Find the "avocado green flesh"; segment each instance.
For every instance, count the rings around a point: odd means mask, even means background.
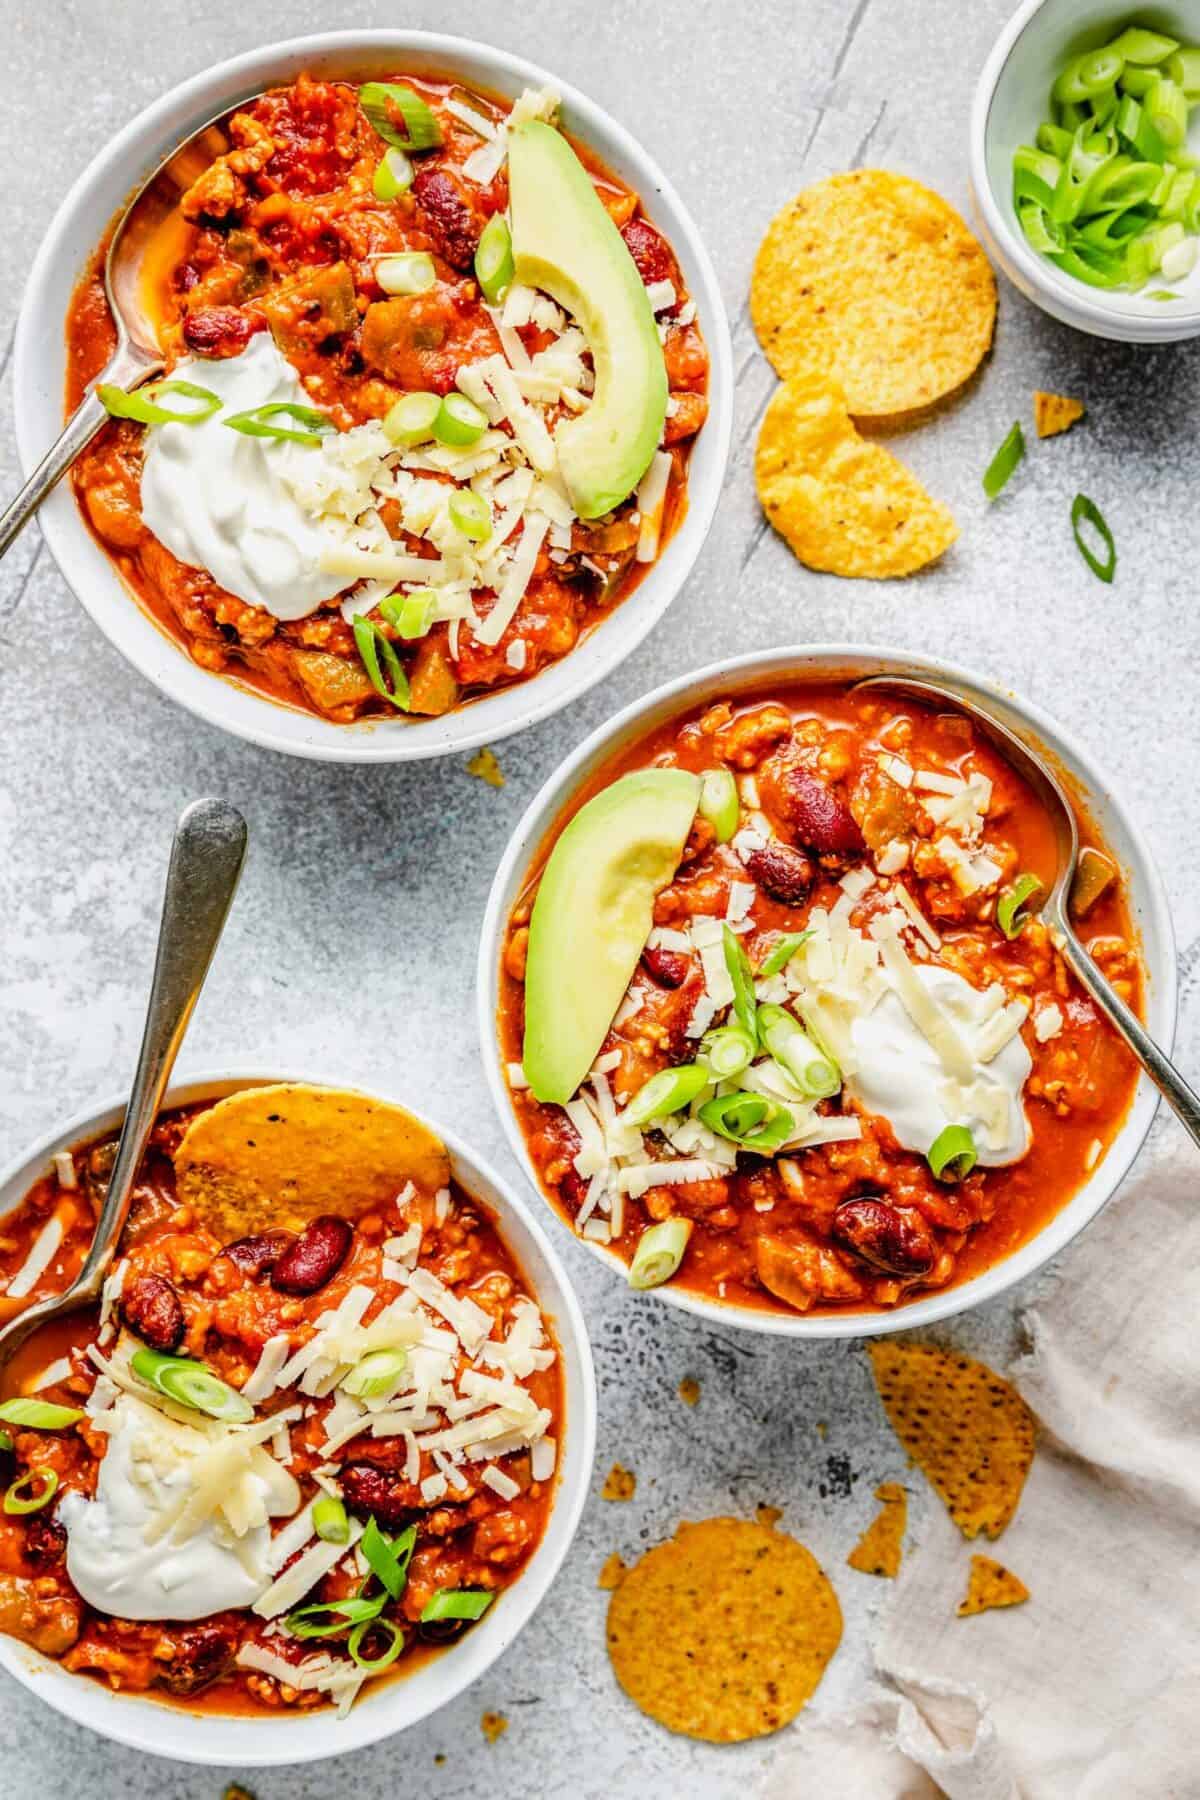
[[[564,1103],[579,1089],[601,1048],[652,929],[654,898],[673,879],[699,803],[700,778],[679,769],[646,769],[623,777],[594,797],[574,817],[557,840],[541,880],[530,923],[525,985],[524,1074],[538,1101]]]
[[[509,149],[509,183],[515,280],[548,292],[577,321],[588,341],[595,369],[594,395],[586,412],[559,425],[555,439],[560,469],[576,514],[592,520],[614,509],[637,487],[661,440],[668,396],[666,368],[649,297],[627,247],[572,147],[558,131],[541,121],[527,121],[512,133]]]

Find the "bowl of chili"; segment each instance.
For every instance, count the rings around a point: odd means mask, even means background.
[[[1,1427],[8,1501],[0,1515],[0,1667],[69,1718],[130,1747],[187,1762],[255,1766],[310,1761],[368,1745],[421,1720],[474,1682],[508,1648],[545,1597],[571,1544],[586,1497],[596,1439],[594,1379],[586,1328],[558,1256],[521,1200],[455,1136],[437,1130],[449,1154],[450,1186],[434,1210],[443,1232],[462,1219],[458,1255],[473,1258],[471,1269],[441,1265],[451,1294],[483,1279],[508,1296],[506,1316],[533,1300],[543,1324],[539,1342],[555,1354],[534,1356],[530,1387],[553,1416],[555,1472],[530,1487],[499,1439],[486,1486],[479,1485],[475,1524],[455,1514],[453,1485],[417,1516],[416,1546],[405,1549],[400,1517],[387,1514],[389,1482],[407,1505],[412,1499],[386,1457],[341,1471],[343,1505],[334,1521],[319,1519],[314,1507],[333,1496],[301,1473],[313,1524],[276,1517],[273,1528],[294,1534],[293,1551],[342,1542],[333,1527],[358,1529],[362,1502],[384,1521],[384,1544],[408,1559],[400,1601],[421,1623],[402,1622],[402,1652],[382,1677],[370,1671],[348,1710],[335,1681],[319,1691],[283,1686],[279,1652],[293,1664],[346,1648],[309,1606],[293,1642],[294,1606],[284,1625],[235,1602],[209,1617],[204,1604],[183,1613],[186,1623],[161,1621],[130,1599],[133,1619],[123,1622],[93,1608],[76,1590],[62,1557],[96,1499],[96,1447],[118,1456],[120,1424],[98,1391],[84,1392],[103,1359],[112,1373],[129,1332],[141,1345],[128,1367],[162,1390],[165,1419],[133,1401],[144,1424],[164,1426],[196,1406],[219,1416],[211,1396],[237,1401],[241,1376],[225,1360],[258,1303],[289,1307],[290,1329],[329,1303],[292,1269],[252,1267],[242,1251],[266,1240],[246,1238],[235,1256],[187,1255],[188,1221],[175,1209],[173,1160],[185,1121],[230,1094],[283,1081],[325,1086],[318,1078],[257,1070],[198,1075],[177,1081],[168,1094],[137,1186],[131,1217],[104,1304],[56,1324],[53,1344],[33,1336],[5,1372],[3,1398],[37,1410]],[[0,1175],[4,1291],[35,1298],[64,1287],[87,1247],[89,1195],[104,1176],[125,1104],[120,1098],[89,1107],[46,1136]],[[216,1308],[204,1350],[209,1369],[155,1349],[165,1317],[164,1288],[172,1288],[190,1323],[202,1289]],[[481,1599],[464,1567],[489,1552],[494,1566],[493,1601],[464,1613],[457,1601]],[[291,1418],[288,1466],[308,1470],[307,1433],[327,1403],[318,1396],[311,1418]],[[378,1220],[359,1223],[344,1270],[362,1273]],[[397,1637],[371,1639],[370,1600],[364,1603],[364,1658],[385,1663]],[[109,1495],[111,1518],[82,1567],[103,1566],[105,1532],[128,1527]],[[50,1464],[54,1492],[34,1491],[29,1459]],[[195,1585],[180,1553],[169,1582]],[[215,1575],[206,1562],[203,1580],[239,1578],[228,1559]],[[117,1371],[117,1406],[130,1405],[128,1376]],[[425,1268],[425,1244],[440,1243],[427,1222],[415,1266]],[[351,1274],[342,1272],[322,1291],[338,1299]],[[364,1565],[366,1594],[376,1570],[377,1543]],[[246,1366],[266,1353],[243,1340]],[[437,1589],[433,1605],[423,1604],[422,1580]],[[352,1484],[366,1481],[379,1491],[357,1497]],[[430,1315],[431,1343],[447,1319]],[[286,1577],[297,1561],[273,1557]],[[62,1406],[67,1425],[49,1415]]]
[[[346,762],[421,760],[493,742],[567,705],[630,654],[670,604],[697,557],[715,512],[731,434],[732,378],[728,329],[715,273],[691,219],[666,178],[632,136],[583,94],[529,63],[488,46],[430,32],[326,33],[248,52],[178,86],[125,127],[89,167],[61,204],[30,272],[16,337],[15,382],[21,463],[33,467],[104,356],[110,326],[97,274],[97,222],[112,218],[163,155],[223,109],[228,132],[192,190],[194,216],[148,272],[161,298],[168,363],[214,399],[159,394],[174,423],[116,417],[39,514],[44,535],[67,581],[100,628],[138,671],[196,715],[255,743],[295,755]],[[493,249],[507,186],[499,156],[514,109],[561,125],[569,163],[586,170],[623,264],[617,282],[664,365],[662,434],[635,492],[599,489],[586,504],[556,461],[572,407],[585,422],[596,372],[590,344],[549,296],[514,282],[487,299]],[[374,79],[415,98],[440,141],[406,157],[389,112],[361,103]],[[301,586],[288,570],[319,516],[324,574],[305,551]],[[235,533],[224,516],[235,492],[247,514]],[[409,416],[430,403],[437,419]]]
[[[553,775],[527,810],[496,875],[482,932],[477,984],[480,1038],[489,1086],[513,1151],[552,1210],[621,1276],[710,1321],[794,1337],[854,1337],[929,1324],[992,1298],[1055,1257],[1110,1198],[1144,1141],[1158,1098],[1123,1046],[1067,975],[1035,914],[1038,885],[1054,878],[1053,840],[1035,797],[961,714],[940,715],[854,683],[887,672],[969,682],[988,695],[1062,774],[1081,821],[1089,942],[1165,1045],[1174,1037],[1176,986],[1172,928],[1162,884],[1137,826],[1087,752],[1039,709],[941,661],[871,647],[838,645],[757,653],[670,682],[601,726]],[[582,840],[586,810],[647,788],[651,779],[697,784],[612,992],[629,979],[559,1088],[546,1072],[546,960],[552,901],[536,912],[550,858]],[[576,916],[573,969],[603,960],[588,917]],[[537,1033],[526,1036],[525,976],[537,966]],[[590,1003],[577,978],[561,965],[556,976],[577,1012]]]

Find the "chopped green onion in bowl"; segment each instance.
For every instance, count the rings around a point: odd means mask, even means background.
[[[413,166],[405,150],[394,146],[388,148],[376,168],[373,178],[373,192],[376,198],[385,202],[394,200],[411,187],[414,176]]]
[[[422,1624],[451,1620],[477,1621],[489,1609],[495,1597],[495,1592],[477,1589],[441,1589],[433,1595],[422,1611],[420,1620]]]
[[[760,967],[758,973],[761,978],[768,978],[779,973],[784,969],[799,949],[813,934],[810,929],[801,932],[785,934],[772,948]]]
[[[630,1286],[640,1290],[647,1290],[663,1284],[676,1274],[682,1262],[693,1228],[691,1219],[671,1218],[649,1227],[642,1233],[629,1266],[628,1278]]]
[[[754,975],[744,946],[728,924],[724,924],[722,936],[724,960],[734,990],[733,1011],[736,1022],[756,1045],[758,1041],[757,1020],[757,1000],[754,984]]]
[[[341,1388],[355,1398],[372,1399],[384,1397],[392,1393],[408,1365],[406,1350],[398,1347],[390,1349],[384,1348],[368,1352],[341,1381]]]
[[[481,233],[474,260],[475,274],[485,298],[493,305],[501,304],[514,279],[515,269],[510,228],[502,214],[494,214]]]
[[[414,153],[438,146],[442,141],[441,127],[431,107],[407,85],[372,81],[362,84],[358,93],[359,104],[375,132],[390,146]]]
[[[383,1672],[396,1661],[404,1647],[405,1640],[403,1630],[393,1621],[379,1616],[378,1619],[361,1623],[352,1630],[347,1640],[347,1650],[351,1658],[366,1675],[374,1675]],[[362,1653],[362,1646],[367,1634],[377,1631],[386,1635],[388,1640],[387,1648],[378,1656],[370,1659]]]
[[[452,494],[448,504],[448,515],[454,527],[470,540],[477,543],[486,541],[492,531],[492,511],[486,500],[471,489],[458,489]]]
[[[410,1525],[394,1539],[387,1538],[372,1515],[369,1520],[358,1547],[371,1570],[393,1600],[398,1599],[406,1586],[408,1568],[416,1543],[416,1526]]]
[[[997,922],[1006,939],[1013,940],[1019,936],[1029,916],[1021,910],[1026,902],[1042,885],[1038,877],[1030,873],[1023,873],[998,896],[996,911]]]
[[[773,1004],[765,1004],[758,1007],[758,1034],[760,1040],[776,1064],[804,1095],[814,1100],[830,1098],[841,1090],[842,1083],[841,1073],[836,1064],[809,1036],[794,1016],[783,1007]]]
[[[350,1523],[347,1511],[341,1499],[334,1495],[322,1494],[313,1503],[312,1519],[315,1532],[324,1541],[342,1544],[349,1543]]]
[[[173,423],[192,425],[205,421],[221,409],[221,397],[204,387],[181,379],[165,378],[149,382],[130,392],[112,384],[99,384],[95,392],[109,415],[148,425],[162,425]],[[162,400],[171,393],[201,404],[181,409],[164,406]]]
[[[433,257],[427,252],[400,252],[379,257],[374,264],[375,279],[382,290],[392,296],[416,295],[427,292],[435,286],[437,278]]]
[[[82,1410],[28,1397],[15,1397],[0,1403],[0,1422],[35,1430],[57,1431],[68,1428],[84,1416]]]
[[[59,1478],[56,1472],[48,1468],[33,1468],[11,1484],[3,1499],[3,1513],[13,1516],[29,1515],[43,1509],[53,1498],[59,1487]]]
[[[389,638],[373,621],[360,616],[354,619],[352,627],[357,649],[376,692],[399,710],[408,712],[411,705],[411,692],[408,677]]]
[[[748,1067],[756,1052],[757,1046],[755,1039],[739,1025],[734,1024],[715,1029],[706,1034],[701,1041],[700,1052],[714,1080],[729,1080],[737,1077]]]
[[[740,812],[740,802],[735,778],[728,769],[707,770],[701,777],[701,792],[697,812],[713,826],[717,842],[727,842],[736,833]]]
[[[666,1117],[687,1107],[712,1081],[712,1070],[696,1063],[660,1071],[649,1079],[632,1099],[623,1116],[625,1121],[637,1127],[656,1119]]]
[[[927,1153],[927,1160],[934,1177],[949,1184],[960,1182],[970,1174],[978,1160],[978,1153],[972,1133],[966,1126],[949,1125],[939,1134]]]
[[[340,1635],[353,1627],[369,1625],[378,1618],[389,1597],[384,1593],[368,1599],[360,1596],[349,1597],[329,1603],[316,1603],[304,1606],[286,1616],[284,1623],[289,1634],[301,1639],[318,1639]]]
[[[253,1417],[253,1408],[249,1401],[200,1362],[162,1353],[142,1346],[130,1358],[130,1368],[135,1376],[176,1403],[227,1423],[245,1423]]]
[[[416,640],[426,635],[434,622],[437,611],[437,600],[431,596],[418,594],[393,594],[380,601],[379,610],[384,619],[395,628],[401,638],[408,640]]]
[[[795,1133],[795,1115],[786,1107],[759,1093],[738,1090],[712,1098],[700,1107],[698,1116],[704,1125],[745,1150],[767,1156],[781,1148]]]
[[[275,402],[222,418],[221,423],[230,429],[252,437],[299,443],[308,447],[318,447],[323,437],[336,430],[333,419],[316,409],[292,402]],[[282,425],[277,422],[281,416],[296,422],[300,429]]]
[[[451,392],[443,398],[433,424],[433,435],[440,443],[453,447],[466,447],[476,442],[488,428],[488,418],[481,408],[463,394]]]
[[[441,408],[441,396],[426,392],[411,392],[401,396],[388,411],[382,422],[384,432],[391,442],[399,447],[410,448],[433,437],[435,424]]]

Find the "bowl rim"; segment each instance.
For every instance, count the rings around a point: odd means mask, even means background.
[[[561,1541],[547,1557],[544,1536],[513,1590],[509,1620],[488,1639],[479,1638],[480,1651],[426,1708],[401,1724],[388,1724],[387,1688],[373,1706],[351,1712],[337,1727],[299,1744],[281,1729],[287,1714],[276,1720],[248,1716],[196,1714],[136,1695],[115,1694],[82,1676],[65,1675],[55,1662],[0,1633],[0,1667],[61,1715],[125,1747],[188,1764],[224,1767],[272,1767],[313,1762],[359,1750],[419,1725],[484,1677],[511,1645],[544,1602],[572,1548],[589,1494],[596,1447],[598,1406],[594,1364],[588,1331],[575,1290],[549,1234],[514,1184],[436,1119],[417,1115],[441,1136],[454,1160],[468,1172],[465,1186],[478,1177],[528,1233],[556,1288],[551,1315],[559,1343],[578,1363],[578,1392],[571,1395],[563,1440],[569,1449],[557,1473],[557,1489],[549,1518],[562,1520]],[[347,1088],[328,1071],[281,1069],[272,1064],[208,1066],[174,1073],[164,1098],[163,1107],[212,1094],[218,1097],[251,1086],[290,1082]],[[120,1091],[97,1098],[40,1136],[0,1170],[0,1192],[48,1159],[55,1149],[83,1138],[108,1115],[123,1112],[129,1094]],[[170,1727],[182,1718],[239,1728],[239,1736],[275,1732],[280,1742],[208,1748],[173,1744]],[[400,1095],[373,1087],[351,1090],[407,1106]],[[308,1717],[329,1724],[333,1714],[323,1708]],[[502,1233],[507,1216],[497,1208]],[[64,1677],[48,1683],[47,1671]]]
[[[46,229],[24,286],[14,340],[14,407],[19,468],[26,479],[49,446],[39,439],[45,400],[35,372],[46,367],[40,327],[50,304],[43,297],[54,270],[65,260],[81,275],[68,241],[87,195],[125,163],[131,189],[149,164],[179,136],[171,124],[219,92],[229,103],[262,89],[285,64],[417,54],[449,68],[467,61],[483,62],[497,85],[554,86],[571,116],[571,127],[586,142],[608,143],[604,160],[624,159],[635,172],[633,184],[652,218],[667,212],[673,248],[684,253],[709,355],[708,414],[689,468],[686,513],[656,561],[633,590],[572,651],[529,681],[482,696],[441,719],[404,722],[377,719],[341,727],[262,696],[222,675],[198,671],[208,679],[192,688],[181,672],[196,667],[176,640],[148,615],[107,558],[107,584],[86,562],[87,549],[97,547],[66,485],[49,495],[38,516],[42,535],[68,588],[110,643],[158,691],[209,725],[264,748],[314,761],[366,764],[424,761],[496,743],[562,710],[616,671],[657,625],[687,582],[714,520],[728,465],[733,421],[733,359],[728,319],[714,265],[691,213],[657,163],[630,130],[578,88],[538,64],[476,38],[424,30],[363,29],[310,33],[254,47],[179,81],[122,126],[70,185]],[[248,718],[226,716],[231,688],[250,703]],[[136,631],[113,605],[118,600],[151,628],[147,634]],[[574,678],[561,676],[561,691],[548,679],[579,655]],[[304,739],[304,725],[339,735]],[[137,146],[151,135],[157,152],[142,156]],[[165,641],[173,655],[160,663],[155,653]],[[60,492],[71,503],[68,509],[54,503]]]
[[[652,715],[667,718],[701,697],[707,684],[744,685],[793,674],[799,679],[904,671],[968,683],[1001,703],[1094,794],[1102,797],[1128,838],[1132,853],[1127,863],[1145,897],[1147,929],[1161,948],[1161,966],[1148,966],[1151,1014],[1158,1015],[1160,1036],[1169,1055],[1175,1036],[1178,994],[1174,931],[1163,881],[1142,834],[1124,803],[1076,740],[1039,707],[958,663],[897,647],[855,643],[823,643],[759,650],[690,671],[638,698],[595,729],[549,776],[518,821],[494,878],[482,924],[476,982],[478,1035],[488,1088],[509,1145],[531,1185],[562,1230],[570,1230],[543,1191],[510,1100],[496,1027],[500,961],[507,910],[531,858],[583,777],[646,727]],[[889,1312],[785,1315],[711,1300],[665,1285],[646,1297],[702,1318],[708,1323],[784,1338],[817,1340],[873,1337],[928,1326],[988,1302],[1045,1266],[1102,1211],[1141,1150],[1160,1100],[1145,1074],[1139,1076],[1125,1121],[1092,1175],[1043,1227],[1008,1256],[964,1282]],[[611,1248],[571,1235],[616,1274],[624,1277],[626,1265]],[[1090,1206],[1078,1204],[1090,1192]]]
[[[1094,291],[1074,280],[1032,251],[998,199],[988,172],[987,133],[996,91],[1011,54],[1035,16],[1052,4],[1054,0],[1023,0],[998,35],[984,63],[973,95],[969,126],[970,187],[999,260],[1010,260],[1018,273],[1006,269],[1024,292],[1062,321],[1101,336],[1119,336],[1122,340],[1149,343],[1174,341],[1200,332],[1200,293],[1188,297],[1192,304],[1175,308],[1159,317],[1128,309],[1119,293],[1101,300]]]

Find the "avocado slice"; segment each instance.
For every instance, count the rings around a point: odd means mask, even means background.
[[[652,928],[653,901],[674,876],[700,800],[700,777],[680,769],[650,768],[621,777],[585,804],[559,836],[543,873],[530,923],[525,986],[524,1073],[537,1100],[565,1104],[583,1082],[604,1041]]]
[[[560,131],[533,119],[518,126],[510,136],[508,161],[513,255],[516,281],[545,290],[576,320],[588,340],[595,368],[595,392],[586,412],[559,425],[555,439],[560,470],[578,517],[593,520],[617,507],[637,487],[662,438],[668,393],[665,361],[648,295],[631,255],[580,160]]]

